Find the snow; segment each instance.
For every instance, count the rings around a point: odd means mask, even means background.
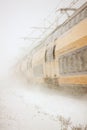
[[[72,121],[72,125],[76,125],[80,124],[84,126],[87,124],[87,114],[86,116],[87,110],[87,95],[80,95],[75,97],[71,96],[68,93],[67,95],[63,93],[57,91],[56,89],[46,88],[43,86],[37,86],[39,85],[34,86],[30,85],[25,81],[22,80],[22,82],[18,80],[12,76],[9,76],[5,78],[0,82],[0,130],[48,130],[48,129],[52,130],[56,130],[60,129],[61,124],[59,120],[60,115],[61,116],[65,118],[64,119],[68,120],[70,118],[71,123]]]

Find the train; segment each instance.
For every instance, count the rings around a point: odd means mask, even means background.
[[[87,87],[87,2],[79,8],[66,20],[59,26],[55,29],[44,39],[43,40],[41,44],[36,47],[32,50],[32,55],[31,53],[27,56],[26,61],[23,65],[22,63],[22,69],[26,68],[25,69],[24,72],[27,78],[28,79],[33,82],[40,83],[44,83],[53,85],[58,86],[76,86]]]

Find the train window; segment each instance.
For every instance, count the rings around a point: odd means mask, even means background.
[[[47,54],[47,61],[50,62],[53,60],[53,52],[52,48],[49,48]]]
[[[64,59],[63,68],[64,66],[63,70],[64,68],[64,73],[68,72],[67,71],[67,68],[66,70],[67,66],[66,63],[67,63],[66,59],[67,60],[65,55]]]
[[[53,50],[53,59],[55,59],[55,53],[56,45],[54,45]]]
[[[81,72],[82,70],[83,60],[82,56],[82,52],[80,51],[78,52],[77,53],[77,57],[78,61],[77,64],[77,68],[78,72]]]
[[[83,65],[82,63],[83,67],[83,70],[86,71],[87,71],[87,48],[85,48],[82,53]]]
[[[45,63],[47,60],[47,49],[45,52]]]

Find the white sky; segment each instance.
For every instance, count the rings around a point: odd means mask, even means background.
[[[4,64],[8,66],[9,62],[11,62],[14,56],[15,56],[19,54],[21,50],[21,46],[23,46],[24,45],[23,42],[24,42],[22,38],[21,40],[20,37],[25,36],[27,36],[30,31],[30,28],[28,27],[37,26],[40,22],[47,14],[50,11],[55,7],[58,1],[58,0],[39,0],[5,0],[0,0],[0,53],[1,51],[0,59],[0,63],[2,68]],[[26,43],[25,45],[26,46]]]
[[[63,4],[64,6],[72,0],[36,0],[37,1],[33,0],[0,0],[0,66],[1,70],[0,72],[4,72],[2,71],[5,70],[5,68],[9,68],[7,67],[15,60],[13,59],[16,55],[16,58],[23,50],[24,45],[26,47],[30,45],[30,42],[24,42],[24,40],[20,37],[28,36],[30,32],[30,27],[37,26],[39,26],[41,20],[42,22],[43,20],[47,15],[51,13],[53,9],[55,9],[59,3],[61,1],[63,1]],[[3,68],[4,66],[4,69]]]

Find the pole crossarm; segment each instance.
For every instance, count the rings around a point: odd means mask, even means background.
[[[76,11],[78,9],[74,8],[61,8],[56,11],[62,11],[60,12],[65,11],[63,12],[70,11]]]
[[[67,16],[70,17],[69,12],[72,11],[76,11],[78,9],[74,8],[61,8],[57,10],[56,11],[56,12],[60,11],[60,13],[66,13]]]

